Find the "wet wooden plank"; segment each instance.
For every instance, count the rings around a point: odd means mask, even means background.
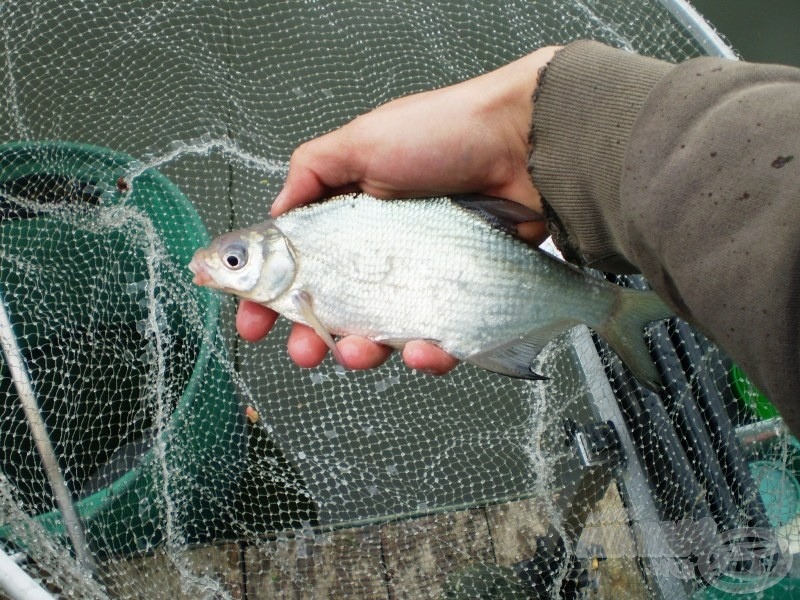
[[[537,537],[547,534],[549,522],[541,502],[533,499],[321,534],[310,531],[285,532],[276,539],[249,541],[244,553],[247,600],[282,598],[299,600],[349,598],[385,600],[439,599],[447,588],[460,579],[512,574],[511,565],[534,557]],[[240,547],[232,543],[186,550],[170,557],[161,551],[152,556],[105,563],[102,576],[112,598],[146,598],[167,597],[178,600],[201,597],[244,598]],[[647,588],[636,561],[634,542],[628,526],[627,515],[616,487],[612,484],[588,518],[579,542],[583,545],[600,544],[610,558],[599,563],[599,586],[594,595],[598,600],[648,597]]]
[[[439,599],[448,577],[477,564],[494,563],[490,538],[483,509],[471,509],[464,511],[440,514],[386,524],[380,530],[389,585],[390,598],[398,600]]]
[[[381,559],[381,545],[379,528],[375,525],[361,528],[345,530],[322,534],[310,532],[299,532],[291,536],[281,535],[278,539],[253,542],[245,551],[248,600],[281,598],[297,600],[355,598],[387,600],[387,591],[384,568]]]
[[[611,484],[586,519],[584,528],[578,541],[584,548],[594,545],[600,546],[609,556],[608,560],[599,562],[597,572],[590,575],[598,577],[599,586],[592,597],[598,600],[636,599],[648,597],[647,588],[637,562],[635,546],[628,523],[628,517],[616,485]],[[549,521],[542,504],[533,499],[487,507],[486,512],[498,566],[507,566],[534,557],[536,550],[536,538],[547,534]],[[588,560],[585,566],[592,568]]]
[[[586,521],[579,543],[587,548],[594,544],[602,547],[608,558],[598,563],[597,573],[599,584],[594,597],[598,600],[616,600],[645,598],[650,596],[636,557],[636,547],[629,524],[628,516],[616,485],[612,484],[608,488],[604,496],[596,505]]]
[[[530,559],[534,556],[536,549],[536,538],[546,534],[549,522],[545,511],[540,502],[534,499],[525,500],[497,505],[493,505],[486,508],[486,514],[489,531],[492,537],[497,564],[503,566],[510,566],[521,561]]]
[[[111,598],[139,599],[166,598],[173,600],[193,600],[197,598],[211,597],[243,599],[243,585],[240,548],[235,544],[222,544],[187,549],[168,555],[163,549],[144,557],[106,561],[101,567],[101,576]]]

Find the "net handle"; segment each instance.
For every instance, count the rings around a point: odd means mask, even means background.
[[[88,547],[81,523],[72,501],[71,495],[62,474],[45,424],[41,414],[36,396],[1,293],[0,294],[0,346],[22,405],[31,434],[35,442],[44,469],[60,510],[66,531],[71,541],[78,563],[90,572],[95,572],[96,566]]]
[[[687,0],[658,0],[690,34],[710,56],[714,56],[731,59],[738,58],[730,46],[719,36],[715,30]]]
[[[8,596],[14,600],[54,600],[53,596],[44,589],[23,570],[12,557],[7,554],[3,549],[0,549],[0,587]]]

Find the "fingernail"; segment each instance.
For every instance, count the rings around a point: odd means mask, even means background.
[[[437,370],[436,369],[424,368],[422,369],[418,368],[413,370],[430,376],[438,376],[442,374]]]
[[[337,348],[332,351],[332,356],[335,362],[341,366],[342,366],[346,368],[346,363],[344,358],[342,355],[341,351]]]
[[[284,202],[284,199],[286,195],[283,188],[274,199],[270,208],[270,213],[275,217],[275,208]]]

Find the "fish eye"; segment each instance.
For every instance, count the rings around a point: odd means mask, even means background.
[[[238,270],[245,266],[247,262],[247,249],[240,245],[233,245],[227,249],[222,257],[225,264],[230,270]]]

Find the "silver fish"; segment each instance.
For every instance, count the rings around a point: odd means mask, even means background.
[[[189,266],[195,275],[194,282],[261,303],[294,321],[309,325],[334,349],[333,335],[355,334],[398,348],[413,339],[431,340],[457,358],[498,373],[529,379],[543,378],[530,369],[534,358],[548,342],[567,329],[583,322],[607,340],[641,382],[654,389],[659,380],[644,340],[643,328],[648,322],[669,317],[671,313],[654,293],[629,290],[592,277],[574,267],[520,241],[510,233],[526,216],[524,207],[508,201],[477,196],[398,200],[379,200],[364,194],[348,194],[293,210],[277,218],[217,237],[207,248],[197,250]]]

